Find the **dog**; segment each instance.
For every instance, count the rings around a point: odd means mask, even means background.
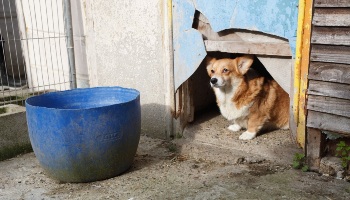
[[[276,81],[271,78],[261,75],[258,71],[251,68],[254,60],[254,55],[245,55],[234,59],[229,58],[217,59],[208,56],[206,59],[208,76],[210,76],[210,84],[214,91],[216,97],[216,101],[222,115],[227,119],[234,122],[228,129],[235,132],[245,128],[247,130],[238,137],[242,140],[250,140],[256,137],[259,131],[277,129],[289,129],[289,95],[280,87]]]

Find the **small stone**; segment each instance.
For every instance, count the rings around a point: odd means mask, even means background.
[[[345,179],[346,181],[350,182],[350,175],[348,176],[346,176]]]
[[[343,179],[344,177],[345,172],[343,169],[342,171],[338,171],[336,174],[336,178],[339,179]]]
[[[247,160],[243,157],[241,157],[237,159],[236,164],[241,164],[245,162]]]
[[[319,172],[323,174],[328,174],[331,176],[337,176],[338,178],[338,172],[340,177],[342,172],[343,174],[344,172],[343,167],[342,167],[340,158],[334,157],[325,157],[321,159],[320,163],[320,167]],[[343,175],[342,176],[343,178]]]

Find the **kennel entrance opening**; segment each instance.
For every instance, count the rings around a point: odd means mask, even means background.
[[[255,2],[247,1],[227,0],[218,2],[210,0],[209,1],[173,0],[173,38],[174,60],[174,81],[176,93],[176,115],[179,119],[180,129],[183,129],[187,123],[194,120],[194,114],[196,107],[192,92],[199,90],[193,83],[197,79],[195,71],[203,68],[203,60],[209,52],[218,52],[248,54],[253,54],[257,56],[259,60],[266,68],[272,76],[293,99],[292,77],[296,42],[296,37],[298,6],[297,0],[287,2],[281,0],[263,1]],[[291,127],[292,137],[296,138],[295,126],[292,122]],[[199,99],[205,99],[204,96]],[[210,89],[209,86],[205,89]]]

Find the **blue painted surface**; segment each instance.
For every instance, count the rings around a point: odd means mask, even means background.
[[[68,91],[48,93],[26,99],[26,111],[29,134],[31,143],[35,154],[41,165],[50,176],[58,180],[65,182],[87,182],[106,179],[113,177],[123,172],[129,168],[133,161],[139,143],[141,126],[140,96],[138,91],[132,89],[128,89],[117,87],[102,87],[98,88],[77,89]]]
[[[296,41],[298,6],[298,0],[237,0],[194,0],[196,9],[203,13],[208,19],[214,31],[218,32],[222,30],[233,28],[251,30],[259,31],[265,33],[270,34],[288,39],[290,44],[293,55],[295,54]]]
[[[193,74],[202,61],[206,57],[206,52],[202,37],[202,35],[196,30],[192,28],[192,26],[195,10],[194,6],[191,0],[173,0],[173,19],[175,19],[173,22],[173,37],[174,59],[174,78],[175,89],[176,89]]]
[[[199,65],[206,53],[203,51],[204,45],[200,34],[195,34],[196,30],[192,29],[193,16],[196,9],[200,11],[209,21],[214,31],[218,32],[230,28],[251,30],[258,31],[269,34],[288,39],[289,41],[293,57],[295,56],[298,7],[298,0],[208,0],[174,0],[173,21],[174,36],[173,40],[174,44],[174,54],[175,86],[176,88],[189,78]]]

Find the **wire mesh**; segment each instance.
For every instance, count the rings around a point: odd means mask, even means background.
[[[29,96],[45,93],[51,91],[66,90],[71,88],[72,76],[73,72],[70,69],[69,56],[67,52],[67,26],[65,26],[65,21],[66,17],[71,17],[64,11],[65,7],[64,0],[0,0],[0,106],[7,104],[18,104],[23,105],[23,101]]]

